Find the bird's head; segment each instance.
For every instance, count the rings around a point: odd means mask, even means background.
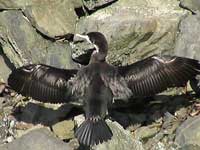
[[[73,38],[79,37],[77,38],[81,38],[87,41],[88,43],[93,45],[94,46],[93,51],[91,54],[91,60],[96,61],[105,61],[105,59],[107,55],[108,48],[108,44],[106,39],[104,35],[102,33],[98,32],[90,32],[84,35],[80,34],[75,34],[75,37]]]

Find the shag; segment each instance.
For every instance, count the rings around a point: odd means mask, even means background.
[[[127,100],[131,97],[135,98],[140,97],[151,96],[163,91],[170,87],[177,87],[184,86],[188,80],[193,79],[198,74],[200,74],[200,62],[196,60],[187,58],[166,55],[166,56],[153,55],[145,59],[126,66],[113,66],[107,63],[106,59],[108,48],[108,44],[104,35],[99,32],[91,32],[84,35],[75,34],[74,36],[77,36],[85,40],[94,45],[94,49],[89,60],[89,64],[77,70],[61,69],[56,68],[42,64],[32,64],[13,70],[8,79],[8,85],[17,92],[25,96],[30,96],[34,99],[44,102],[57,103],[67,103],[74,100],[74,98],[81,98],[84,100],[85,120],[75,131],[75,135],[80,143],[86,145],[90,146],[101,143],[110,139],[113,135],[111,130],[104,120],[111,105],[115,99]]]

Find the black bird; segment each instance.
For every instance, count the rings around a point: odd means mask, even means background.
[[[25,96],[30,96],[35,99],[43,102],[60,103],[67,103],[71,101],[75,98],[81,98],[84,100],[85,120],[76,131],[75,135],[80,143],[91,146],[92,145],[101,143],[112,138],[112,132],[104,120],[111,105],[115,99],[121,99],[126,100],[131,97],[135,98],[140,97],[150,96],[165,90],[170,87],[183,86],[187,83],[188,80],[193,79],[196,75],[200,73],[200,62],[196,60],[187,58],[172,56],[161,56],[155,55],[127,66],[112,66],[106,62],[106,57],[108,49],[108,44],[106,39],[102,33],[98,32],[91,32],[85,35],[75,35],[85,39],[95,47],[93,51],[88,65],[78,70],[74,70],[60,69],[41,64],[37,65],[33,64],[21,67],[13,71],[9,76],[8,83],[11,88]]]

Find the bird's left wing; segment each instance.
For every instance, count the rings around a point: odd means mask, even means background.
[[[53,67],[41,64],[35,65],[37,64],[33,64],[25,66],[24,66],[12,71],[8,79],[8,85],[17,92],[25,96],[29,96],[37,100],[44,102],[57,103],[66,102],[70,99],[71,93],[71,88],[68,82],[77,72],[77,70],[70,70],[60,69]]]
[[[177,87],[185,85],[187,81],[193,78],[198,74],[200,74],[200,65],[199,61],[192,59],[180,57],[172,56],[162,56],[162,57],[155,55],[154,55],[142,60],[137,62],[133,64],[126,66],[122,66],[118,67],[118,71],[120,75],[124,77],[128,85],[132,92],[134,97],[138,97],[149,96],[156,94],[165,90],[170,87]]]

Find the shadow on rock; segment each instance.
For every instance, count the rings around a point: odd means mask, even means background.
[[[174,96],[164,95],[157,95],[153,97],[151,97],[140,99],[134,99],[134,100],[123,105],[123,106],[119,103],[116,107],[115,109],[110,112],[112,118],[118,122],[125,128],[129,127],[129,126],[138,124],[143,125],[149,125],[158,120],[163,118],[166,112],[167,113],[174,114],[178,111],[183,108],[183,109],[189,106],[193,103],[194,103],[195,95],[189,94],[185,95],[178,95]],[[186,117],[186,114],[182,114],[181,113],[182,117]]]
[[[65,119],[73,117],[73,116],[78,114],[81,113],[81,110],[76,110],[79,108],[71,108],[74,107],[70,104],[65,104],[61,106],[57,109],[49,108],[47,108],[38,104],[32,103],[30,102],[24,107],[21,106],[16,108],[12,115],[19,121],[22,121],[28,123],[37,124],[41,123],[40,124],[48,126],[51,126],[57,123],[58,122],[65,120]]]

